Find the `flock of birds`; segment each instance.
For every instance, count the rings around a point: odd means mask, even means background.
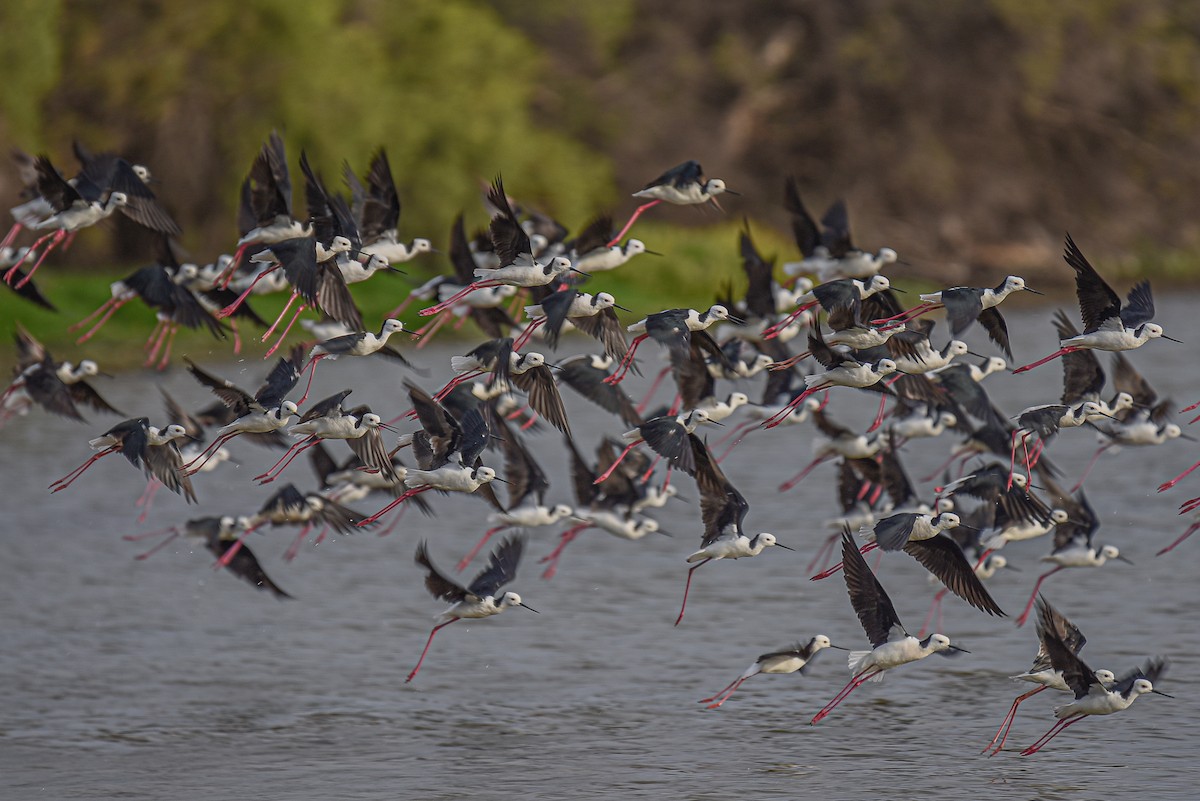
[[[163,236],[158,261],[112,284],[110,299],[77,327],[84,343],[124,305],[136,299],[155,309],[159,323],[146,344],[147,365],[165,368],[179,327],[203,329],[240,347],[239,324],[264,326],[272,358],[306,308],[320,315],[302,322],[312,340],[285,350],[253,392],[188,359],[185,368],[217,401],[190,412],[163,390],[167,425],[153,426],[148,415],[124,420],[90,441],[92,456],[49,487],[65,491],[104,456],[120,454],[148,477],[140,521],[160,487],[196,502],[193,478],[231,461],[228,446],[236,437],[284,452],[255,482],[276,483],[300,454],[308,453],[320,487],[306,492],[287,482],[254,514],[201,516],[164,531],[129,535],[131,541],[163,536],[144,559],[178,536],[197,537],[231,573],[281,598],[291,597],[269,577],[245,541],[263,526],[299,528],[284,557],[293,558],[314,528],[317,539],[397,523],[410,505],[435,515],[429,493],[475,495],[490,507],[487,532],[450,572],[436,565],[424,541],[415,550],[430,594],[451,604],[439,617],[407,681],[415,679],[438,631],[458,620],[486,618],[527,603],[511,590],[531,529],[560,527],[558,545],[543,558],[545,579],[554,576],[567,546],[588,528],[633,541],[662,530],[650,512],[683,500],[676,473],[695,480],[703,533],[688,566],[676,626],[682,622],[695,572],[707,564],[800,547],[745,527],[751,506],[720,465],[729,452],[765,429],[813,424],[815,459],[779,488],[786,493],[821,463],[837,458],[840,513],[808,569],[812,572],[840,542],[841,561],[811,576],[818,581],[840,573],[871,648],[849,652],[850,682],[810,721],[816,725],[859,686],[903,664],[963,651],[942,633],[925,633],[948,592],[990,616],[1005,615],[983,583],[1008,564],[1001,551],[1007,543],[1049,536],[1051,570],[1037,578],[1018,626],[1036,609],[1037,654],[1032,666],[1014,678],[1037,686],[1017,699],[985,752],[1002,750],[1019,703],[1048,687],[1074,696],[1055,710],[1056,724],[1021,754],[1034,754],[1061,731],[1086,717],[1120,712],[1158,684],[1167,662],[1157,657],[1123,674],[1089,668],[1079,657],[1085,636],[1038,592],[1046,578],[1068,568],[1099,568],[1123,555],[1095,538],[1101,523],[1081,487],[1096,458],[1115,446],[1156,446],[1186,434],[1170,418],[1172,410],[1122,354],[1162,337],[1148,281],[1138,283],[1123,302],[1067,235],[1064,261],[1074,273],[1083,330],[1062,310],[1054,318],[1061,349],[1013,373],[1062,358],[1062,397],[1008,416],[991,403],[984,381],[1009,367],[1005,357],[978,355],[959,337],[977,322],[1003,356],[1013,359],[1001,302],[1032,287],[1014,275],[994,287],[955,287],[925,295],[908,310],[882,269],[899,261],[894,250],[864,251],[851,242],[846,205],[837,201],[817,223],[790,178],[783,194],[802,259],[775,269],[743,230],[738,246],[747,281],[744,294],[726,286],[710,309],[665,309],[628,323],[611,293],[584,291],[598,276],[652,250],[625,235],[638,216],[657,204],[710,205],[730,189],[689,160],[633,193],[645,201],[617,234],[611,217],[600,216],[572,238],[557,220],[512,201],[498,177],[485,191],[489,228],[468,237],[461,214],[452,225],[447,257],[454,270],[421,283],[375,330],[368,330],[348,287],[434,249],[427,238],[403,243],[397,233],[401,206],[385,152],[377,152],[363,178],[345,167],[349,198],[329,189],[300,154],[307,210],[297,216],[284,142],[273,133],[256,156],[242,188],[235,252],[203,266],[185,261],[173,240],[180,230],[151,190],[148,168],[75,146],[82,170],[69,180],[45,157],[16,156],[27,190],[2,247],[5,282],[34,303],[50,304],[31,280],[52,250],[117,211]],[[83,421],[82,409],[120,415],[92,384],[101,373],[95,360],[60,361],[18,324],[18,368],[0,400],[0,425],[35,408]],[[307,405],[318,361],[385,356],[411,372],[405,383],[410,410],[391,420],[350,400],[351,388]],[[874,550],[908,553],[942,585],[918,635],[910,634],[863,554]],[[475,324],[487,339],[441,367],[451,379],[434,392],[417,381],[431,375],[413,364],[414,352],[450,321]],[[718,708],[751,676],[805,671],[820,650],[842,648],[823,634],[762,656],[706,704]],[[1083,427],[1099,433],[1104,444],[1070,491],[1045,453],[1061,430]],[[547,502],[550,480],[525,443],[527,432],[556,428],[569,457],[573,504]],[[575,439],[560,393],[566,388],[619,419],[625,433],[601,436],[592,459]],[[901,460],[909,441],[956,436],[945,466],[922,480],[940,483],[923,498]],[[864,431],[834,419],[827,402],[852,388],[878,394],[878,414]],[[646,397],[637,403],[620,385],[648,341],[668,357]],[[556,361],[529,345],[553,352],[571,328],[595,343],[593,352]],[[251,309],[249,299],[268,292],[290,292],[288,304],[271,326]],[[397,317],[410,302],[426,302],[424,327],[410,332]],[[469,583],[457,578],[496,536],[507,532]],[[950,339],[938,347],[927,313],[944,309]],[[651,410],[658,387],[669,375],[675,384],[671,402]],[[378,511],[364,515],[350,505],[379,495],[389,499]],[[710,444],[707,433],[737,414],[745,419]],[[1110,351],[1113,393],[1105,398],[1108,376],[1095,351]],[[43,233],[28,246],[15,247],[23,228]],[[406,355],[393,344],[408,335],[421,338]],[[746,390],[757,376],[766,376],[757,403]],[[341,461],[329,449],[343,440],[353,453]],[[1161,552],[1180,545],[1199,523]]]

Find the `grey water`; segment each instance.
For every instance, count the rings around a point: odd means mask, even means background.
[[[949,596],[941,629],[971,654],[910,664],[859,690],[817,727],[807,722],[848,680],[844,653],[824,651],[805,675],[755,676],[718,711],[697,703],[734,679],[757,655],[822,632],[851,649],[867,647],[839,577],[810,583],[805,570],[836,510],[833,465],[823,466],[787,495],[775,488],[811,457],[811,425],[752,433],[723,466],[750,503],[749,530],[770,531],[799,552],[772,549],[759,558],[709,565],[696,573],[686,619],[674,628],[689,554],[702,533],[691,479],[673,477],[692,504],[675,502],[655,514],[669,534],[631,543],[588,531],[566,550],[556,577],[543,581],[537,561],[556,543],[555,530],[533,532],[514,588],[540,615],[516,608],[490,620],[458,623],[440,632],[416,681],[404,684],[442,604],[428,595],[412,553],[421,538],[445,572],[478,539],[489,510],[478,498],[433,498],[434,520],[410,511],[387,538],[368,532],[307,544],[292,563],[281,559],[292,531],[270,531],[249,542],[269,573],[296,600],[281,602],[218,570],[199,543],[178,541],[145,562],[132,558],[149,545],[120,539],[205,514],[249,514],[274,490],[249,481],[276,458],[271,452],[235,441],[236,465],[197,477],[198,508],[164,492],[140,527],[132,504],[145,484],[123,459],[105,459],[67,491],[52,496],[45,487],[89,456],[86,442],[117,420],[92,414],[86,426],[34,413],[0,430],[3,488],[0,573],[0,798],[167,799],[586,798],[943,797],[1100,799],[1193,797],[1200,723],[1195,697],[1198,623],[1194,578],[1200,561],[1200,536],[1163,558],[1153,555],[1187,526],[1176,506],[1200,490],[1199,476],[1162,495],[1154,489],[1195,460],[1197,448],[1185,440],[1104,455],[1085,487],[1103,522],[1098,541],[1115,544],[1136,564],[1059,572],[1042,591],[1088,635],[1088,664],[1121,672],[1158,653],[1173,660],[1159,687],[1177,697],[1144,696],[1125,713],[1079,723],[1033,758],[1016,754],[1053,724],[1052,707],[1067,696],[1045,692],[1023,704],[1004,753],[979,757],[1016,695],[1028,688],[1006,678],[1027,668],[1037,648],[1033,625],[1014,626],[1051,544],[1043,539],[1009,545],[1004,553],[1021,572],[999,572],[989,587],[1010,618],[991,619]],[[1193,362],[1200,330],[1192,319],[1197,297],[1163,293],[1158,320],[1187,345],[1155,340],[1130,357],[1152,384],[1182,406],[1200,398]],[[320,366],[313,397],[348,387],[387,418],[406,410],[401,371],[386,363],[346,359]],[[192,408],[212,398],[177,368],[165,375],[136,372],[97,385],[122,410],[162,421],[159,383]],[[888,554],[878,571],[909,631],[919,629],[934,590],[913,559]],[[1031,361],[1056,346],[1047,308],[1019,295],[1004,304],[1019,362]],[[1020,376],[993,376],[986,386],[1004,411],[1058,399],[1062,369],[1052,364]],[[1048,452],[1073,484],[1096,444],[1091,431],[1064,431]],[[552,479],[551,501],[571,502],[565,454],[552,430],[530,438]],[[622,425],[571,394],[567,409],[583,449]],[[193,357],[251,390],[268,366],[259,360],[193,352]],[[835,389],[832,415],[854,428],[865,427],[876,405],[871,396]],[[905,460],[914,478],[938,465],[951,439],[906,445]],[[434,343],[417,357],[434,371],[425,386],[445,381],[453,345]],[[646,376],[625,385],[638,398],[659,363],[652,344],[642,352]],[[306,463],[299,459],[283,475],[305,490],[316,485]],[[372,497],[353,505],[372,513],[388,499]],[[977,351],[992,352],[980,331],[968,336]]]

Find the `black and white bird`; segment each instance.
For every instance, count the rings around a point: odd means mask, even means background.
[[[1094,537],[1100,526],[1100,520],[1082,490],[1076,492],[1075,498],[1061,497],[1057,500],[1067,513],[1067,520],[1057,524],[1053,550],[1049,555],[1042,557],[1040,561],[1056,564],[1054,568],[1038,577],[1025,608],[1016,621],[1019,627],[1026,622],[1044,580],[1064,569],[1085,567],[1092,568],[1100,567],[1110,560],[1116,560],[1134,564],[1113,545],[1101,545],[1095,542]]]
[[[294,598],[281,588],[268,576],[255,554],[244,544],[239,545],[238,526],[245,522],[229,516],[219,517],[206,517],[187,521],[182,530],[186,536],[203,539],[206,548],[223,563],[224,567],[235,576],[262,590],[268,591],[281,600]],[[236,546],[236,551],[227,561],[222,558]]]
[[[500,588],[514,580],[524,547],[524,538],[510,537],[499,544],[492,553],[488,565],[465,587],[440,572],[429,558],[426,542],[421,542],[417,548],[415,562],[426,571],[425,587],[436,598],[454,604],[439,615],[416,665],[406,678],[406,683],[411,682],[417,674],[437,632],[446,626],[460,619],[479,619],[496,615],[516,605],[537,612],[523,602],[521,596],[511,591],[498,595]]]
[[[834,645],[826,635],[818,634],[802,644],[798,643],[788,648],[760,655],[740,676],[712,697],[701,699],[699,703],[706,703],[709,709],[719,708],[747,679],[760,674],[789,674],[799,671],[803,673],[812,662],[818,652],[826,648],[841,650],[845,649]]]
[[[991,750],[993,756],[1002,750],[1020,703],[1046,689],[1071,691],[1060,669],[1055,667],[1051,660],[1047,643],[1048,637],[1054,637],[1074,655],[1078,655],[1086,643],[1086,639],[1080,630],[1046,601],[1044,597],[1039,597],[1037,603],[1038,608],[1037,633],[1039,640],[1039,647],[1032,666],[1022,673],[1010,678],[1035,684],[1036,688],[1020,695],[1014,700],[999,730],[981,753]],[[1107,687],[1116,682],[1116,676],[1110,670],[1100,669],[1093,674],[1102,686]]]
[[[945,308],[952,337],[958,337],[977,321],[983,326],[990,339],[1011,359],[1012,354],[1006,322],[996,307],[1012,293],[1026,291],[1041,295],[1042,293],[1027,286],[1024,279],[1018,276],[1010,275],[996,287],[954,287],[937,292],[919,295],[922,303],[894,319],[885,318],[872,321],[876,323],[895,322],[907,322],[939,308]]]
[[[1161,337],[1175,342],[1180,341],[1166,335],[1161,325],[1150,322],[1154,318],[1155,309],[1149,281],[1143,280],[1133,286],[1124,305],[1115,292],[1087,260],[1068,233],[1066,237],[1064,258],[1075,273],[1076,290],[1083,324],[1083,333],[1060,341],[1060,349],[1050,355],[1032,363],[1015,369],[1013,373],[1023,373],[1061,356],[1083,349],[1118,351],[1136,349],[1152,339]]]
[[[925,658],[935,653],[967,651],[950,643],[950,638],[937,632],[921,640],[908,634],[904,628],[887,593],[871,571],[855,543],[850,530],[843,530],[842,541],[844,575],[851,602],[872,646],[870,651],[851,651],[849,655],[849,668],[853,676],[850,681],[829,703],[812,718],[810,725],[820,722],[855,689],[868,681],[881,681],[885,671]]]
[[[551,485],[545,471],[519,437],[500,417],[495,416],[492,424],[505,456],[504,473],[508,488],[508,504],[488,516],[489,528],[474,547],[459,561],[455,570],[462,572],[492,536],[510,528],[530,529],[554,525],[572,515],[573,509],[567,504],[547,505],[544,498]]]
[[[378,353],[398,361],[408,369],[417,369],[399,351],[388,345],[389,338],[394,334],[405,331],[405,327],[402,321],[389,318],[382,323],[379,333],[361,331],[328,339],[313,346],[309,354],[309,359],[301,374],[306,370],[311,370],[305,392],[298,403],[302,405],[307,398],[315,373],[317,362],[323,359],[335,360],[342,356],[362,357]]]
[[[365,521],[373,522],[403,502],[419,494],[432,490],[472,494],[478,490],[494,509],[504,509],[488,485],[495,480],[506,484],[492,467],[482,465],[481,457],[490,439],[490,427],[478,408],[471,408],[458,420],[423,390],[407,381],[405,385],[422,428],[406,438],[412,446],[418,467],[406,469],[404,481],[407,490]]]
[[[628,326],[627,331],[637,334],[619,367],[606,381],[611,384],[620,383],[631,370],[637,371],[634,365],[634,356],[640,344],[649,338],[664,346],[673,355],[686,355],[693,341],[703,342],[705,349],[718,358],[727,361],[727,358],[706,330],[714,324],[725,320],[740,322],[739,318],[733,317],[725,306],[717,304],[702,313],[693,309],[671,309],[655,313]]]
[[[745,498],[727,478],[705,444],[690,432],[686,438],[693,453],[694,474],[700,496],[701,516],[704,528],[700,549],[689,555],[685,561],[694,565],[689,569],[681,608],[674,625],[679,625],[684,616],[691,581],[695,571],[711,561],[725,559],[736,559],[758,556],[768,547],[777,546],[789,551],[794,549],[779,542],[773,533],[762,532],[751,536],[744,531],[744,522],[750,508]]]
[[[1166,671],[1168,661],[1159,657],[1149,659],[1142,668],[1136,668],[1117,679],[1107,688],[1095,672],[1055,633],[1047,632],[1045,643],[1051,666],[1061,673],[1063,679],[1075,696],[1073,701],[1055,708],[1054,715],[1058,720],[1042,737],[1020,752],[1022,756],[1028,756],[1038,752],[1051,740],[1068,727],[1090,716],[1114,714],[1128,709],[1139,696],[1148,693],[1155,693],[1169,698],[1173,697],[1156,689],[1154,685]]]

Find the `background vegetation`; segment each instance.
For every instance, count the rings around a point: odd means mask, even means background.
[[[11,0],[0,5],[0,145],[47,153],[69,171],[72,138],[152,166],[161,195],[184,227],[183,243],[199,261],[232,249],[237,186],[269,129],[281,128],[294,157],[302,147],[334,185],[344,159],[360,172],[374,147],[387,146],[405,203],[402,232],[443,242],[452,216],[465,208],[470,226],[483,223],[478,183],[503,171],[512,193],[577,227],[602,208],[621,216],[633,208],[629,193],[666,168],[691,157],[744,194],[731,205],[762,229],[787,230],[779,202],[784,174],[796,174],[815,213],[838,196],[847,198],[860,245],[896,247],[917,273],[943,281],[990,280],[999,272],[1038,274],[1039,284],[1063,278],[1056,254],[1066,228],[1108,269],[1189,278],[1200,239],[1197,180],[1200,176],[1200,5],[1182,0],[809,0],[696,3],[683,0],[611,0],[602,4],[530,0],[200,0],[190,3]],[[151,256],[140,231],[120,221],[84,235],[48,272],[74,268],[113,278]],[[736,264],[733,214],[723,232],[663,261],[632,267],[618,280],[638,292],[693,264],[723,272]],[[714,216],[673,208],[653,215],[674,226],[712,224]],[[0,168],[0,200],[16,203],[16,172]],[[794,257],[778,235],[776,253]]]

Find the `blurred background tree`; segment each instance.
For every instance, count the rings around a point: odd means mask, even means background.
[[[0,144],[49,153],[69,172],[72,137],[95,149],[112,149],[151,166],[195,256],[207,259],[232,246],[237,187],[268,130],[281,128],[294,156],[302,147],[333,186],[345,159],[360,172],[374,147],[387,146],[405,203],[402,233],[444,240],[449,221],[460,208],[482,223],[478,183],[503,171],[512,192],[578,228],[598,209],[630,210],[628,193],[670,166],[691,157],[744,193],[736,208],[783,230],[782,177],[795,173],[815,214],[838,196],[848,200],[857,237],[866,248],[890,244],[925,274],[955,281],[994,271],[1026,271],[1055,264],[1063,229],[1086,233],[1089,253],[1122,255],[1143,268],[1169,251],[1195,252],[1200,244],[1195,186],[1200,175],[1200,5],[1184,0],[840,0],[750,0],[735,4],[655,0],[565,3],[554,0],[201,0],[189,4],[11,0],[1,5]],[[70,263],[143,261],[151,253],[138,233],[119,223],[113,235],[81,237]],[[661,212],[663,218],[683,224],[713,220],[685,209]],[[0,197],[16,202],[15,173],[0,169]]]

